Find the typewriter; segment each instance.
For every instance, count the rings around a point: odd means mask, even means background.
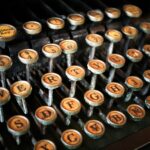
[[[6,0],[0,6],[0,110],[0,150],[63,150],[67,149],[90,150],[99,150],[103,149],[112,150],[143,150],[150,149],[150,93],[150,41],[150,21],[149,2],[145,0],[117,0],[113,1],[109,0],[17,0],[12,1]]]

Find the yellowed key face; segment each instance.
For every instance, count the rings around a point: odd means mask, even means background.
[[[0,105],[4,105],[6,103],[10,100],[10,95],[9,91],[5,88],[0,87]]]
[[[150,96],[147,96],[145,100],[145,101],[149,106],[150,104]]]
[[[10,41],[11,40],[16,36],[17,32],[16,28],[14,26],[7,24],[1,24],[0,27],[0,41]]]
[[[90,10],[90,12],[89,10],[87,14],[90,20],[95,22],[102,21],[104,17],[103,13],[101,11],[97,10]]]
[[[145,80],[145,81],[150,82],[150,70],[145,70],[143,74],[143,76]]]
[[[11,90],[12,94],[18,97],[26,98],[27,97],[31,94],[32,88],[30,84],[26,81],[18,81],[14,83],[11,85]]]
[[[126,122],[126,118],[124,114],[118,111],[112,111],[108,113],[107,118],[114,124],[121,126],[125,124]]]
[[[150,44],[145,44],[143,48],[143,52],[147,55],[150,56]]]
[[[133,118],[137,118],[141,119],[145,117],[145,110],[140,106],[136,104],[132,104],[128,106],[127,111]]]
[[[105,12],[106,13],[108,17],[112,18],[116,19],[114,18],[119,18],[121,14],[120,10],[116,8],[114,8],[110,7],[106,9]]]
[[[35,22],[28,22],[24,24],[24,27],[30,30],[37,30],[42,27],[37,23]]]
[[[30,126],[30,124],[27,118],[23,116],[19,115],[17,115],[12,117],[8,120],[7,124],[8,128],[9,131],[9,129],[14,131],[15,132],[19,132],[17,133],[23,134],[29,130]]]
[[[12,66],[12,60],[9,56],[5,55],[0,55],[0,70],[3,71],[7,70],[8,69]]]
[[[140,28],[147,34],[149,34],[150,32],[150,22],[143,22],[140,24]]]
[[[52,141],[48,140],[41,140],[37,142],[34,148],[34,150],[56,150],[56,146],[55,145]]]

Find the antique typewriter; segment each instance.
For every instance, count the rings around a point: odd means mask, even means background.
[[[98,150],[103,149],[114,150],[133,150],[150,149],[150,90],[150,41],[150,23],[149,2],[137,0],[76,0],[5,0],[0,6],[0,93],[0,150],[62,150],[67,149],[90,150]]]

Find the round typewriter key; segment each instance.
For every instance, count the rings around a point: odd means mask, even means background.
[[[102,45],[104,40],[102,36],[97,34],[88,34],[85,38],[86,43],[91,47],[92,47],[89,57],[90,60],[94,58],[96,49],[96,47],[98,47]]]
[[[55,58],[61,55],[62,51],[59,45],[52,43],[51,44],[47,44],[42,47],[42,51],[44,55],[48,58],[49,58],[49,71],[52,72],[53,70],[53,64],[54,58]]]
[[[34,147],[34,150],[56,150],[56,146],[52,141],[44,139],[45,140],[41,140],[36,143]]]
[[[48,89],[49,90],[48,97],[47,105],[50,106],[52,105],[53,101],[53,90],[61,86],[62,84],[62,80],[61,76],[55,73],[47,73],[43,75],[41,79],[41,81],[44,87]]]
[[[121,11],[119,9],[111,7],[107,7],[109,8],[106,8],[105,12],[108,17],[112,19],[116,19],[120,17],[121,13]]]
[[[72,129],[67,129],[69,130],[65,130],[62,134],[61,137],[61,141],[64,145],[66,147],[69,149],[75,149],[79,147],[82,143],[83,139],[81,133],[76,130]]]
[[[6,88],[0,87],[0,122],[4,122],[4,118],[3,109],[3,105],[5,105],[10,99],[10,94],[8,90]]]
[[[135,76],[130,76],[126,78],[125,83],[129,89],[130,89],[125,98],[125,102],[128,102],[131,98],[133,94],[134,91],[138,91],[142,88],[144,83],[143,82],[139,77]]]
[[[84,97],[85,102],[90,106],[89,110],[87,112],[88,117],[91,117],[93,113],[94,107],[96,107],[101,106],[104,102],[104,97],[103,93],[99,92],[101,91],[95,90],[89,90],[85,92]]]
[[[76,42],[77,41],[71,40],[64,40],[59,43],[59,44],[64,54],[66,54],[67,60],[67,65],[68,67],[72,65],[72,54],[76,52],[78,48],[78,46]]]
[[[150,70],[145,70],[143,74],[143,76],[144,80],[148,83],[147,84],[143,89],[142,94],[145,95],[148,93],[150,86]]]
[[[116,54],[110,54],[109,56],[108,54],[107,60],[110,65],[111,65],[112,69],[110,71],[109,75],[108,82],[112,82],[113,79],[115,74],[116,69],[122,68],[123,67],[125,63],[125,59],[122,55]]]
[[[124,5],[123,8],[124,11],[127,16],[131,18],[137,18],[141,16],[142,14],[142,10],[138,7],[134,5],[128,4],[126,5]]]
[[[145,104],[148,109],[150,109],[150,96],[147,96],[145,100]]]
[[[1,82],[3,87],[6,87],[5,78],[5,71],[9,69],[12,65],[12,60],[9,56],[5,55],[0,55],[0,68],[1,78]]]
[[[104,16],[102,12],[103,11],[97,10],[91,10],[87,12],[87,15],[89,19],[93,22],[99,22],[103,20]]]
[[[85,20],[84,16],[80,14],[75,14],[77,13],[74,14],[70,14],[67,18],[67,19],[71,25],[75,26],[79,26],[84,24]]]
[[[143,48],[143,52],[149,57],[150,57],[150,44],[145,44]]]
[[[15,27],[11,25],[7,24],[0,24],[0,41],[3,42],[11,41],[12,40],[16,37],[17,31]]]
[[[139,105],[135,104],[132,104],[127,107],[127,111],[130,116],[134,121],[138,121],[142,120],[145,116],[145,112],[144,108]]]
[[[65,24],[64,20],[60,18],[56,17],[51,17],[53,18],[50,18],[47,20],[47,24],[50,29],[56,30],[63,29]]]
[[[126,116],[121,112],[119,111],[110,111],[107,115],[106,119],[108,124],[113,127],[116,128],[122,127],[124,124],[125,126],[125,124],[127,120]]]
[[[29,83],[26,81],[18,81],[16,82],[11,85],[11,92],[16,98],[18,104],[22,109],[25,114],[29,113],[28,112],[27,106],[25,98],[26,98],[30,95],[32,91],[32,87],[31,87],[30,83]]]
[[[103,136],[105,132],[105,127],[100,121],[96,120],[90,120],[86,122],[84,126],[84,130],[86,134],[90,137],[94,139],[97,139]]]
[[[42,29],[42,26],[39,22],[35,21],[27,21],[29,22],[25,22],[23,25],[23,28],[27,34],[31,35],[35,35],[40,33]]]
[[[26,78],[29,83],[30,80],[30,65],[36,63],[38,60],[39,56],[37,52],[35,50],[31,49],[24,49],[20,51],[19,50],[18,56],[19,60],[24,64],[26,65]]]
[[[83,79],[85,75],[85,71],[82,67],[78,66],[71,66],[67,68],[66,71],[66,75],[71,81],[71,87],[69,96],[72,97],[74,97],[76,90],[76,82],[82,80]]]
[[[95,89],[97,77],[97,75],[102,75],[106,70],[106,66],[105,62],[102,61],[97,59],[92,59],[94,60],[90,60],[87,65],[88,71],[89,69],[92,73],[93,74],[91,80],[90,89]]]
[[[21,141],[20,140],[20,136],[21,136],[25,134],[29,131],[30,127],[30,123],[28,119],[26,117],[19,115],[18,115],[11,117],[7,122],[7,128],[8,130],[16,140],[16,143],[19,145]]]
[[[76,115],[80,112],[81,108],[81,104],[79,100],[78,100],[74,98],[69,97],[65,98],[61,101],[60,106],[62,110],[67,116],[66,121],[66,125],[69,125],[71,122],[71,116]]]
[[[108,49],[107,55],[109,55],[113,53],[114,42],[115,43],[120,42],[122,38],[122,35],[120,31],[113,29],[108,29],[105,34],[105,36],[110,42]]]
[[[140,25],[141,30],[146,34],[150,34],[150,22],[142,22]]]

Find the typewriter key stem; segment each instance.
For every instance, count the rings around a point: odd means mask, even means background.
[[[114,43],[112,42],[109,44],[108,51],[107,55],[109,55],[113,53],[113,51]]]
[[[146,95],[148,92],[150,88],[150,84],[149,83],[143,88],[142,95]]]
[[[71,115],[68,115],[66,118],[66,125],[69,126],[71,122]]]
[[[128,67],[127,69],[126,76],[129,76],[131,74],[134,63],[131,62]]]
[[[133,90],[131,88],[128,93],[127,93],[125,98],[124,101],[127,102],[130,100],[133,94]]]
[[[0,122],[4,122],[4,118],[3,109],[1,105],[0,110]]]
[[[111,98],[109,101],[107,108],[107,109],[111,109],[113,104],[115,100],[114,98]]]
[[[53,101],[53,90],[49,90],[48,94],[48,98],[47,105],[50,106],[52,105]]]
[[[93,115],[94,107],[92,106],[90,106],[88,111],[87,112],[87,116],[90,117]]]
[[[96,47],[92,47],[92,50],[90,51],[89,60],[90,60],[94,59],[96,50]]]
[[[68,67],[72,65],[72,54],[68,54],[66,55],[67,57],[67,65]]]
[[[29,83],[30,81],[30,68],[29,64],[26,64],[26,79]]]
[[[19,144],[20,146],[21,140],[19,136],[14,136],[14,137],[18,146]]]
[[[95,89],[97,77],[97,74],[93,74],[91,80],[90,88],[88,89]]]
[[[127,38],[126,42],[125,40],[124,52],[126,52],[126,49],[127,51],[130,43],[130,38]]]
[[[108,81],[108,83],[112,82],[113,79],[115,74],[116,69],[114,68],[113,67],[110,71]]]
[[[50,58],[49,61],[49,72],[52,72],[53,70],[53,58]]]
[[[26,101],[24,98],[21,98],[22,104],[22,106],[24,114],[27,114],[28,112]]]
[[[76,90],[76,81],[71,81],[71,87],[69,96],[72,97],[74,97]]]
[[[5,78],[5,72],[1,71],[0,74],[1,72],[1,79],[2,87],[6,87]]]

